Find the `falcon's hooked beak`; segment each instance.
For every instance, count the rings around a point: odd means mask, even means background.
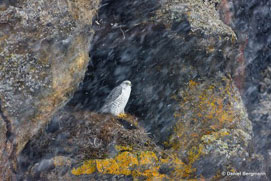
[[[128,80],[124,81],[123,83],[127,85],[132,86],[131,82]]]

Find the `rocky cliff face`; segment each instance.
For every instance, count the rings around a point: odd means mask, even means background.
[[[254,165],[259,170],[262,156],[254,153],[251,142],[253,136],[252,127],[238,89],[235,84],[236,73],[240,67],[240,43],[232,29],[220,19],[218,9],[226,10],[225,1],[213,0],[206,1],[196,0],[143,0],[139,1],[129,0],[112,1],[105,0],[100,3],[98,12],[91,24],[98,1],[60,1],[34,2],[26,0],[20,3],[16,1],[9,2],[5,1],[1,8],[2,35],[0,40],[2,57],[0,86],[1,90],[0,133],[1,154],[0,171],[4,178],[13,178],[29,180],[85,180],[94,179],[98,180],[115,179],[121,180],[146,179],[229,179],[224,173],[228,171],[232,172],[252,170]],[[120,82],[127,79],[133,84],[131,97],[125,111],[133,115],[123,118],[95,113],[101,106],[106,95]],[[89,47],[91,60],[86,71]],[[77,87],[85,73],[84,81]],[[230,177],[237,180],[241,177]]]
[[[15,172],[16,168],[11,163],[16,160],[16,156],[21,151],[28,140],[47,124],[53,113],[66,103],[71,97],[84,75],[89,59],[88,55],[93,32],[91,28],[92,20],[98,7],[99,1],[56,1],[52,0],[48,1],[35,1],[28,0],[24,1],[1,1],[0,20],[0,79],[1,119],[0,156],[1,154],[0,171],[0,176],[5,180],[7,174],[5,168],[11,167]]]
[[[86,178],[104,179],[106,174],[110,174],[109,179],[119,175],[117,179],[142,178],[157,179],[166,178],[170,179],[195,178],[202,176],[206,178],[223,178],[222,171],[227,169],[225,165],[238,170],[241,166],[231,161],[237,158],[242,161],[248,159],[249,155],[248,149],[251,139],[251,125],[238,91],[233,82],[230,75],[234,73],[237,62],[235,58],[238,52],[235,33],[220,20],[216,8],[216,2],[188,1],[119,1],[105,1],[94,22],[95,34],[91,52],[92,60],[87,72],[83,83],[65,110],[97,110],[101,107],[103,98],[117,83],[125,79],[131,80],[133,84],[131,97],[127,111],[137,116],[140,124],[151,134],[153,147],[140,144],[141,148],[134,148],[131,141],[121,145],[125,147],[120,150],[115,150],[119,145],[119,132],[113,131],[119,123],[116,119],[109,132],[116,132],[115,136],[109,141],[106,135],[99,136],[98,144],[106,146],[95,151],[89,146],[88,160],[80,159],[80,155],[85,155],[84,151],[74,151],[79,147],[90,144],[85,137],[92,139],[101,134],[106,127],[105,118],[99,115],[96,127],[89,127],[89,136],[79,134],[86,142],[72,141],[72,147],[62,152],[52,151],[55,140],[50,140],[43,146],[39,146],[38,138],[31,141],[20,158],[30,158],[35,162],[27,165],[27,170],[22,169],[22,173],[29,173],[29,178],[57,178],[62,171],[64,179],[81,179]],[[60,168],[53,165],[46,171],[38,172],[34,171],[43,165],[42,161],[48,151],[53,153],[50,157],[52,161],[56,157],[65,155],[73,162],[63,171],[65,166]],[[74,140],[70,136],[77,126],[73,126],[65,131],[61,130],[67,126],[58,127],[55,137],[67,133],[68,140]],[[146,140],[146,133],[139,134],[126,128],[127,134],[131,134],[134,140]],[[86,118],[77,118],[73,121],[79,123],[82,119],[87,122],[96,119],[90,115]],[[38,156],[33,159],[28,150],[37,150]],[[56,117],[55,122],[62,122],[65,117]],[[203,167],[207,164],[212,165],[212,170]],[[46,134],[40,138],[47,138]],[[157,147],[153,142],[159,143]],[[221,159],[218,165],[217,159]],[[237,147],[238,142],[242,143]]]

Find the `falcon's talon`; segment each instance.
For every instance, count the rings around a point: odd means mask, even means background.
[[[128,117],[128,115],[124,113],[121,113],[116,117],[120,118],[124,118]]]

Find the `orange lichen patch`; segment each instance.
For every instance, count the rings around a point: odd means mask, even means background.
[[[237,116],[239,113],[233,105],[237,101],[236,94],[234,91],[232,83],[230,79],[224,77],[216,81],[205,81],[198,82],[190,80],[187,87],[181,93],[182,100],[180,103],[180,109],[174,113],[174,118],[178,120],[174,128],[174,132],[170,139],[168,144],[172,146],[176,149],[182,148],[180,149],[186,150],[190,148],[189,144],[190,145],[194,145],[199,142],[202,136],[209,132],[218,131],[225,127],[230,127],[234,126],[236,122],[240,121]]]
[[[113,174],[117,175],[120,174],[119,167],[119,166],[116,161],[117,160],[111,159],[97,159],[96,162],[97,171],[104,174]]]
[[[82,166],[81,166],[77,168],[73,168],[71,172],[74,175],[76,175],[91,174],[96,171],[96,165],[94,160],[88,160],[90,161],[85,161]]]
[[[139,165],[143,165],[152,164],[158,161],[158,159],[155,153],[150,151],[145,151],[147,152],[140,152],[139,157],[138,155],[139,161]]]
[[[196,82],[192,80],[190,80],[189,83],[189,87],[193,87],[197,85],[197,82]]]
[[[134,149],[130,146],[128,146],[116,145],[115,148],[117,151],[131,151]]]
[[[191,164],[195,162],[202,154],[203,147],[204,146],[200,145],[197,147],[195,146],[191,148],[188,152],[188,156],[189,164]]]
[[[234,114],[235,114],[234,110],[231,109],[234,107],[230,107],[230,106],[226,104],[225,106],[223,103],[226,97],[220,97],[220,95],[218,95],[218,97],[202,93],[204,94],[200,96],[200,105],[199,109],[203,112],[205,113],[204,120],[208,120],[217,119],[221,124],[221,125],[226,122],[232,122],[234,119]],[[215,94],[212,90],[212,94],[214,95]]]
[[[99,159],[86,161],[80,168],[75,168],[70,172],[74,175],[90,174],[96,171],[105,174],[109,174],[120,175],[118,174],[127,175],[131,175],[136,178],[137,177],[144,177],[148,179],[162,179],[165,175],[159,173],[159,169],[161,164],[155,153],[151,151],[143,151],[134,153],[126,151],[119,153],[115,158]]]
[[[132,176],[135,178],[142,176],[147,178],[150,179],[154,179],[156,177],[162,177],[162,176],[159,172],[159,167],[155,166],[149,166],[148,168],[140,167],[132,172]]]
[[[152,166],[154,167],[150,167],[149,169],[145,169],[142,173],[141,171],[141,175],[147,177],[149,181],[150,180],[154,180],[160,178],[160,179],[165,177],[165,176],[164,174],[160,174],[159,172],[159,168],[161,167],[157,166]]]
[[[140,152],[138,155],[139,162],[139,166],[137,170],[133,171],[133,174],[131,174],[135,177],[140,176],[144,176],[150,179],[150,178],[157,177],[162,177],[159,171],[160,166],[158,164],[158,159],[155,153],[150,151],[145,151],[147,152]]]
[[[136,156],[129,152],[122,152],[121,154],[117,155],[115,159],[117,163],[119,166],[119,173],[126,175],[131,175],[131,169],[137,166],[138,164],[138,160]]]
[[[146,151],[132,152],[128,151],[120,152],[117,156],[113,158],[101,159],[90,160],[85,162],[81,167],[72,169],[72,174],[74,175],[91,174],[96,171],[103,174],[124,175],[132,175],[136,179],[140,177],[149,180],[159,180],[168,179],[175,178],[173,179],[189,178],[190,175],[195,172],[195,168],[192,167],[193,162],[199,158],[202,154],[202,150],[203,146],[200,145],[199,147],[193,147],[188,153],[189,164],[184,164],[181,159],[178,158],[177,154],[168,154],[163,158],[158,158],[154,152],[150,151]],[[171,169],[166,175],[159,172],[161,166]]]
[[[186,159],[186,163],[178,167],[175,165],[172,174],[174,174],[173,178],[189,178],[197,171],[192,166],[202,155],[209,153],[204,150],[206,144],[209,144],[230,134],[229,129],[233,129],[238,126],[238,122],[242,121],[242,113],[241,106],[242,103],[238,93],[233,84],[233,80],[224,76],[210,80],[211,79],[196,81],[192,80],[188,83],[187,87],[180,91],[179,95],[181,96],[179,109],[174,114],[174,118],[176,119],[176,123],[173,129],[173,133],[165,143],[165,146],[169,149],[171,153],[176,153],[179,155],[174,157],[176,158],[179,156]],[[163,162],[167,162],[164,159]]]
[[[187,174],[186,173],[188,169],[188,165],[186,165],[181,159],[180,160],[176,154],[170,154],[169,156],[168,154],[166,158],[162,158],[161,157],[160,162],[162,165],[163,166],[172,170],[172,171],[167,174],[167,178],[172,178],[176,179],[178,178],[182,178],[186,177]]]
[[[175,178],[188,178],[197,170],[192,166],[195,161],[199,159],[199,157],[203,155],[204,154],[202,150],[203,150],[203,146],[201,145],[192,147],[188,152],[188,157],[187,155],[188,162],[189,163],[185,164],[176,156],[175,155],[175,160],[173,163],[175,164],[174,167],[175,168],[172,173],[172,177]]]

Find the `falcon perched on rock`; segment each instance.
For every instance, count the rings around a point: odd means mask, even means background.
[[[110,93],[106,99],[104,104],[100,111],[103,113],[110,113],[116,116],[125,115],[124,110],[130,96],[131,88],[131,82],[127,80],[125,80],[118,86],[113,89]]]

